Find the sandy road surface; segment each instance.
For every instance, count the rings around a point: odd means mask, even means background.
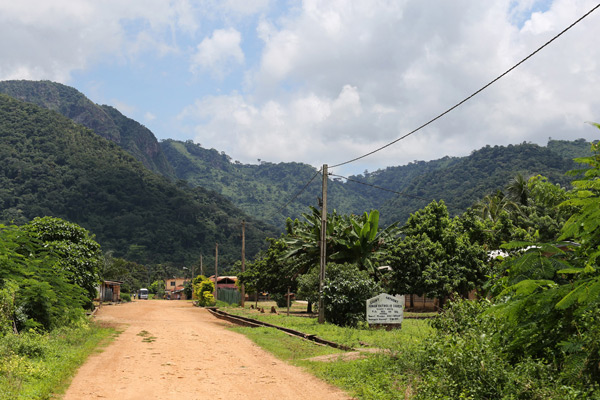
[[[284,363],[261,349],[244,336],[227,330],[227,323],[216,319],[205,310],[194,307],[189,302],[177,301],[138,301],[115,306],[104,306],[96,315],[97,320],[121,326],[124,331],[101,353],[92,355],[80,369],[65,395],[63,400],[106,399],[131,400],[136,399],[248,399],[256,400],[265,399],[350,399],[344,393],[297,368]]]

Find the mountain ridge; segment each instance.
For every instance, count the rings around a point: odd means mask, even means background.
[[[201,188],[192,188],[181,182],[173,182],[149,170],[115,143],[53,111],[0,94],[0,203],[0,221],[20,224],[39,216],[53,216],[63,218],[78,224],[92,232],[106,251],[112,251],[115,256],[146,264],[169,263],[180,265],[196,263],[202,253],[208,263],[213,257],[215,243],[219,243],[221,249],[220,258],[225,265],[235,263],[241,250],[241,221],[246,220],[246,250],[249,258],[265,247],[264,237],[277,235],[277,230],[245,214],[220,194]]]
[[[98,134],[118,144],[151,170],[172,180],[179,179],[193,186],[209,189],[225,197],[246,213],[283,230],[286,218],[298,218],[312,205],[317,206],[321,195],[321,179],[316,168],[306,164],[294,162],[247,164],[235,162],[223,151],[205,148],[191,140],[183,141],[169,139],[158,141],[152,132],[134,120],[123,115],[116,109],[107,105],[98,106],[74,88],[51,82],[7,81],[0,83],[0,92],[8,92],[17,97],[59,112],[92,129]],[[333,176],[328,183],[328,208],[343,213],[359,214],[374,209],[380,210],[382,224],[403,223],[409,215],[433,200],[445,200],[452,215],[463,212],[477,200],[504,187],[510,178],[517,174],[527,176],[539,174],[546,175],[552,182],[567,186],[570,179],[564,177],[565,172],[576,167],[571,158],[589,155],[589,143],[582,139],[574,141],[554,140],[550,139],[547,146],[526,143],[504,146],[487,146],[463,157],[446,157],[429,161],[417,161],[404,165],[387,167],[373,172],[349,176],[347,180]]]

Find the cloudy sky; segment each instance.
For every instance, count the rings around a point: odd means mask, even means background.
[[[207,148],[215,148],[244,163],[292,161],[305,162],[317,167],[345,162],[395,140],[454,105],[511,67],[597,5],[599,0],[433,0],[307,0],[303,1],[239,0],[0,0],[0,79],[52,80],[75,87],[98,104],[109,104],[150,128],[159,139],[192,140]],[[343,175],[421,160],[464,155],[487,144],[514,144],[526,141],[545,145],[549,139],[599,139],[600,131],[584,122],[600,120],[600,8],[512,73],[459,108],[415,134],[378,153],[334,170]]]

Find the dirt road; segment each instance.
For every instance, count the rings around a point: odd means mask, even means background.
[[[137,400],[177,398],[189,400],[198,399],[278,399],[350,399],[344,393],[297,368],[284,363],[261,349],[244,336],[225,329],[228,324],[211,316],[206,310],[194,307],[190,303],[181,301],[138,301],[132,303],[102,307],[96,315],[97,320],[120,326],[124,331],[101,353],[92,355],[80,369],[65,395],[63,400],[108,399]]]

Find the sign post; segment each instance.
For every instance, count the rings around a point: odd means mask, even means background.
[[[371,325],[380,326],[384,327],[388,330],[401,328],[401,324],[403,319],[404,303],[404,296],[394,296],[384,293],[367,300],[366,305],[367,322]]]

